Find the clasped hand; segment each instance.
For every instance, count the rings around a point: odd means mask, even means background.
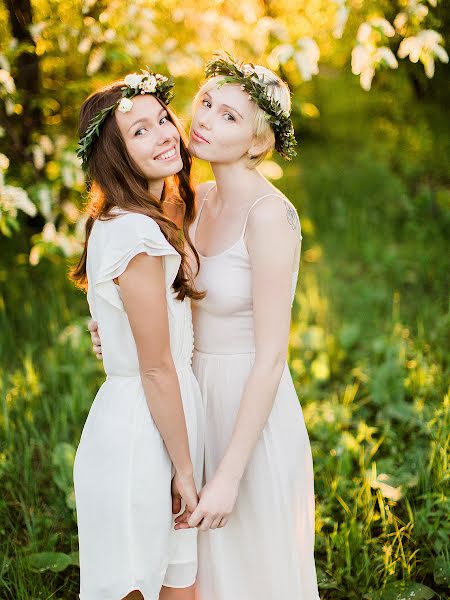
[[[237,497],[239,481],[217,473],[213,479],[204,486],[197,498],[196,488],[192,478],[187,478],[175,473],[172,483],[172,514],[178,514],[182,507],[182,499],[185,503],[185,511],[175,519],[175,529],[185,529],[197,527],[202,531],[224,527],[234,507]],[[88,325],[95,354],[100,361],[103,357],[100,337],[98,333],[98,324],[91,320]]]
[[[238,482],[234,480],[218,474],[216,474],[214,478],[204,486],[199,495],[199,501],[193,513],[186,507],[185,511],[175,519],[176,524],[174,529],[184,529],[197,527],[202,531],[224,527],[228,521],[229,516],[233,509],[236,501],[238,490]]]

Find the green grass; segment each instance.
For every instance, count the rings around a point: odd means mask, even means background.
[[[404,90],[381,89],[368,96],[343,79],[319,82],[314,100],[322,111],[321,122],[305,127],[300,159],[287,168],[281,187],[299,208],[304,238],[300,278],[292,326],[290,364],[309,430],[315,462],[316,512],[316,557],[323,600],[399,600],[403,598],[446,598],[450,578],[448,479],[448,346],[448,279],[449,195],[443,159],[429,155],[433,144],[445,151],[439,110],[433,113],[435,131],[430,131],[429,108],[411,104],[415,126],[389,97]],[[29,267],[25,232],[13,241],[0,239],[2,262],[0,269],[0,395],[2,406],[0,425],[0,534],[4,540],[0,562],[0,600],[75,599],[78,592],[77,545],[70,463],[91,402],[102,379],[101,365],[93,357],[86,328],[87,306],[84,296],[65,279],[66,266],[54,258]],[[416,148],[412,161],[407,154]],[[46,551],[57,554],[35,556]]]
[[[424,190],[412,198],[396,176],[375,159],[357,157],[331,161],[310,150],[302,162],[302,190],[299,203],[304,233],[303,263],[291,339],[291,365],[313,445],[317,499],[317,556],[324,599],[400,598],[414,591],[416,597],[433,597],[420,583],[445,597],[450,575],[448,544],[450,529],[446,520],[450,505],[444,491],[449,479],[448,450],[448,336],[446,239],[448,235],[448,214],[435,219],[430,194]],[[411,582],[404,592],[391,584],[396,581]],[[285,190],[292,199],[297,192],[293,184]]]

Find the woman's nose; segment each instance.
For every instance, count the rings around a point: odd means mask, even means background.
[[[161,146],[163,146],[170,142],[172,138],[172,136],[166,132],[162,132],[160,136],[158,141],[158,145]]]
[[[198,122],[200,126],[208,130],[210,129],[210,112],[204,112],[200,113],[199,116]]]

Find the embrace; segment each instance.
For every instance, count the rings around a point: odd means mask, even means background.
[[[80,553],[80,600],[319,600],[314,559],[314,503],[313,468],[309,438],[286,359],[292,306],[298,274],[302,238],[298,214],[291,202],[256,169],[273,148],[288,159],[295,155],[289,88],[276,74],[262,66],[238,63],[229,56],[216,56],[207,64],[206,79],[195,96],[189,141],[169,104],[172,97],[172,79],[145,69],[93,92],[81,106],[79,154],[89,181],[85,249],[70,277],[87,291],[94,349],[104,365],[106,379],[94,399],[82,433],[75,460],[74,477]],[[215,180],[193,187],[190,175],[193,157],[210,162]]]

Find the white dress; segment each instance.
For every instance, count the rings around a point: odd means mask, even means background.
[[[196,600],[319,600],[314,557],[314,499],[312,458],[310,444],[301,409],[289,369],[286,362],[272,410],[241,481],[236,504],[225,528],[199,532],[199,568]],[[200,256],[201,266],[196,281],[196,289],[208,291],[205,299],[193,303],[194,332],[195,346],[193,365],[200,387],[205,410],[205,478],[208,482],[214,474],[229,444],[246,383],[255,358],[251,265],[244,240],[245,224],[240,237],[233,246],[220,254],[208,257]],[[195,242],[195,236],[204,201],[191,228],[191,239]],[[292,300],[295,292],[298,270],[292,274]]]
[[[180,256],[167,241],[155,221],[144,215],[117,211],[119,215],[111,220],[95,221],[88,244],[87,270],[88,280],[88,301],[92,318],[98,321],[106,379],[96,395],[85,424],[75,458],[74,477],[80,553],[81,600],[119,600],[133,590],[139,589],[146,600],[158,600],[161,586],[188,587],[195,581],[197,567],[197,530],[174,530],[171,509],[171,488],[172,464],[162,439],[149,411],[140,377],[136,346],[120,294],[120,288],[112,280],[124,272],[130,260],[140,253],[164,257],[171,349],[179,380],[189,437],[190,449],[197,485],[201,483],[203,452],[203,417],[199,388],[191,367],[193,348],[192,318],[189,299],[178,301],[171,286],[179,268]]]

